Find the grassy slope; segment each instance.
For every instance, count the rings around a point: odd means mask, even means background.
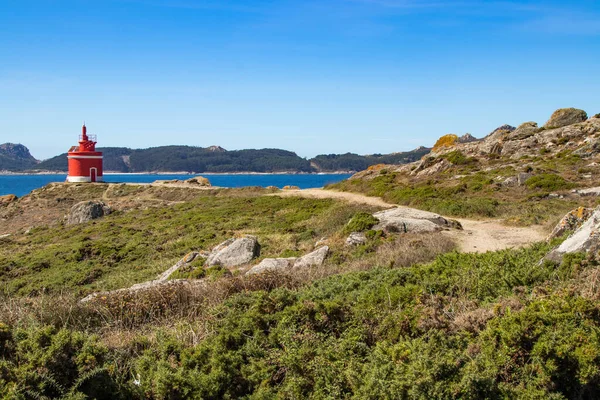
[[[538,244],[526,249],[474,254],[447,253],[452,247],[441,235],[381,237],[371,233],[369,243],[349,250],[340,245],[324,267],[280,275],[217,277],[199,290],[179,289],[88,304],[77,303],[77,296],[51,294],[25,298],[6,294],[0,303],[0,396],[8,398],[46,397],[86,398],[346,398],[596,398],[600,393],[600,268],[595,257],[569,256],[560,266],[539,262],[553,245]],[[220,198],[218,192],[198,193],[181,203],[119,212],[95,223],[67,228],[57,225],[3,242],[2,260],[23,264],[4,273],[8,292],[28,293],[44,286],[76,293],[112,287],[154,276],[166,266],[154,261],[159,253],[169,264],[191,249],[204,248],[236,233],[256,233],[262,238],[264,255],[277,255],[310,247],[322,234],[339,243],[345,223],[361,208],[324,200],[283,199],[233,191]],[[77,282],[77,278],[98,268],[103,272],[89,283]],[[60,263],[36,270],[30,267],[43,260]],[[181,201],[181,195],[170,191],[161,197]],[[24,275],[8,280],[6,274],[21,270]],[[85,260],[73,260],[74,255],[86,255]]]
[[[189,252],[195,250],[208,250],[229,237],[240,234],[259,235],[263,257],[299,254],[309,251],[316,240],[339,230],[356,211],[365,207],[346,205],[329,200],[317,200],[294,198],[264,197],[254,195],[228,196],[216,196],[214,192],[194,192],[194,199],[167,206],[136,208],[126,211],[118,211],[102,219],[86,224],[71,226],[58,225],[33,229],[29,234],[4,239],[0,248],[0,279],[8,293],[30,294],[45,291],[70,291],[85,292],[123,287],[152,278],[172,265]]]
[[[569,192],[571,188],[592,186],[600,183],[586,178],[584,174],[593,172],[593,176],[598,176],[598,167],[586,167],[591,162],[567,153],[547,159],[541,156],[517,162],[501,159],[483,161],[454,156],[460,162],[447,170],[432,176],[416,177],[384,170],[356,179],[352,179],[328,186],[333,189],[363,193],[374,196],[379,196],[390,202],[424,209],[455,217],[488,218],[506,218],[511,224],[524,225],[554,222],[568,211],[580,205],[594,206],[599,202],[592,198],[572,197]],[[537,176],[527,181],[525,185],[517,187],[507,187],[500,184],[503,180],[526,170]],[[563,199],[547,197],[550,192],[564,195]]]

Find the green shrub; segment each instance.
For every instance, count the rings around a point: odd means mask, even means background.
[[[356,213],[348,223],[344,229],[346,233],[355,232],[361,232],[366,231],[370,229],[375,225],[379,223],[379,220],[372,215],[364,212],[360,212]]]
[[[568,182],[562,177],[558,175],[550,173],[546,173],[531,177],[524,182],[526,186],[531,189],[540,189],[549,191],[553,191],[567,189],[572,188],[573,184]]]
[[[467,157],[459,150],[455,150],[453,151],[448,153],[442,156],[442,158],[444,158],[448,161],[455,165],[467,165],[476,162],[476,159],[472,157]]]
[[[0,398],[95,398],[99,399],[128,398],[128,390],[119,383],[120,377],[115,373],[115,365],[108,360],[108,350],[98,342],[98,337],[78,332],[46,326],[38,327],[33,326],[27,329],[15,329],[9,338],[5,336],[1,351],[4,355],[0,361]]]

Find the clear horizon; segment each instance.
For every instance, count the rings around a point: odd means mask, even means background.
[[[351,152],[361,154],[401,152],[432,145],[441,135],[470,133],[479,139],[505,123],[516,126],[531,119],[542,126],[556,108],[579,107],[591,116],[600,112],[600,79],[595,79],[600,59],[600,4],[594,1],[561,2],[557,1],[451,1],[385,0],[277,1],[111,0],[92,2],[81,0],[27,0],[0,4],[0,142],[20,143],[28,147],[35,158],[44,159],[60,154],[76,143],[84,119],[91,133],[98,135],[99,147],[143,148],[179,144],[204,147],[218,145],[230,150],[249,148],[282,148],[307,158],[320,154]]]

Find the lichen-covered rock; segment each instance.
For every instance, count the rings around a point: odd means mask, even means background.
[[[0,196],[0,207],[7,206],[12,203],[16,202],[19,199],[13,194],[8,194],[10,195],[6,195]]]
[[[301,189],[297,186],[291,185],[287,185],[282,188],[284,190],[298,190]]]
[[[600,206],[594,210],[592,214],[583,224],[558,247],[547,254],[546,259],[557,263],[561,261],[563,254],[583,252],[597,252],[600,246]]]
[[[356,246],[364,244],[367,242],[367,238],[364,232],[352,232],[347,238],[345,242],[346,246]]]
[[[435,152],[443,148],[452,147],[458,143],[458,136],[454,134],[446,134],[448,135],[444,135],[437,140],[433,147],[432,152]]]
[[[522,140],[530,137],[536,134],[539,130],[538,124],[535,122],[525,122],[515,129],[506,139],[513,140]]]
[[[314,251],[299,258],[295,260],[293,267],[296,268],[303,268],[311,266],[319,266],[323,264],[326,258],[329,253],[329,246],[324,246],[319,248]]]
[[[383,227],[391,225],[398,225],[399,228],[404,220],[423,220],[428,221],[438,226],[443,227],[448,225],[448,221],[443,217],[438,214],[430,212],[404,207],[398,207],[374,213],[373,216],[380,221],[373,229],[383,229]]]
[[[304,268],[312,266],[319,266],[323,264],[329,252],[329,246],[324,246],[316,250],[299,258],[292,257],[288,258],[267,258],[263,260],[258,264],[250,269],[246,274],[250,275],[262,273],[269,271],[282,271],[301,268]]]
[[[111,214],[111,208],[101,201],[84,201],[74,205],[70,211],[66,218],[66,224],[71,225],[83,223]]]
[[[509,125],[502,125],[494,130],[488,135],[480,142],[478,144],[477,148],[480,153],[485,154],[501,154],[503,147],[504,140],[516,129]]]
[[[583,110],[572,108],[563,108],[555,111],[547,122],[544,126],[547,129],[558,128],[578,123],[583,122],[587,120],[587,113]]]
[[[274,271],[287,270],[292,268],[297,258],[292,257],[290,258],[267,258],[263,259],[260,263],[250,269],[246,274],[249,275],[263,273],[269,271]]]
[[[194,185],[197,186],[210,187],[211,185],[210,181],[206,178],[202,176],[197,176],[184,181],[188,184]]]
[[[564,216],[554,228],[550,234],[547,239],[549,241],[555,238],[562,236],[565,232],[569,231],[573,231],[580,227],[585,221],[589,219],[592,214],[594,210],[591,208],[579,207],[571,211]]]
[[[457,139],[457,143],[463,144],[468,143],[475,142],[479,140],[473,136],[469,133],[467,133]]]
[[[209,255],[207,259],[208,266],[221,265],[225,267],[235,267],[249,263],[251,260],[259,256],[260,252],[260,245],[256,236],[248,235],[240,238],[231,238],[215,247]]]
[[[448,169],[454,165],[446,159],[442,159],[440,160],[434,164],[419,171],[419,172],[415,175],[420,177],[434,175],[442,172]]]

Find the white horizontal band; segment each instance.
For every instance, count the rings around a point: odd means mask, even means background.
[[[103,159],[103,156],[68,156],[68,159]]]
[[[91,177],[81,176],[68,176],[67,178],[67,182],[76,183],[84,183],[91,182]],[[99,175],[96,179],[96,182],[103,182],[103,177]]]

